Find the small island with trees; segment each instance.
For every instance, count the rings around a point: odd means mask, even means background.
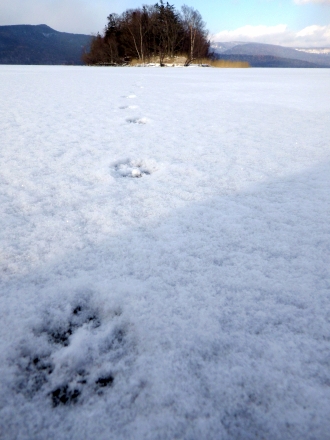
[[[133,64],[138,65],[157,63],[161,66],[178,62],[186,67],[195,61],[211,60],[210,47],[210,42],[208,38],[208,31],[200,13],[193,8],[185,5],[178,12],[173,5],[161,1],[153,5],[145,5],[141,8],[127,10],[120,15],[116,14],[110,14],[103,35],[98,34],[93,37],[89,52],[83,53],[83,61],[89,65],[103,65],[116,66]]]

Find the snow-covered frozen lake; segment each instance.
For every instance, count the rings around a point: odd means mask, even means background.
[[[1,276],[0,319],[0,439],[149,440],[310,439],[330,439],[330,69],[175,69],[0,66],[0,270]]]

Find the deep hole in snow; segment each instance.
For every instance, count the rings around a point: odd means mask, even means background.
[[[48,380],[54,369],[54,365],[49,358],[33,355],[31,356],[24,356],[19,360],[18,367],[18,381],[17,386],[19,391],[23,393],[27,398],[33,397],[36,393],[40,391],[44,385]]]
[[[64,405],[77,402],[77,399],[81,393],[78,389],[75,389],[71,390],[68,385],[65,385],[58,388],[51,392],[52,402],[53,406],[55,407],[59,405]]]
[[[114,380],[114,377],[111,375],[104,377],[100,377],[96,382],[96,384],[100,386],[100,387],[104,387],[111,386]]]
[[[69,322],[69,324],[67,328],[62,330],[60,329],[53,331],[50,332],[49,335],[51,341],[57,344],[60,344],[64,346],[68,346],[69,344],[69,338],[72,334],[72,326]]]

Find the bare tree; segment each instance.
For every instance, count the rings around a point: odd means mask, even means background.
[[[196,57],[197,41],[199,44],[201,39],[205,39],[207,33],[205,29],[205,23],[203,22],[201,14],[193,8],[186,5],[183,5],[181,9],[182,22],[185,32],[189,39],[189,46],[187,59],[185,65],[189,65]]]

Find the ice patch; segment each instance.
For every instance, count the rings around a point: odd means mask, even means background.
[[[143,176],[150,175],[158,169],[157,164],[152,160],[144,160],[138,159],[134,160],[127,158],[128,159],[119,160],[115,162],[111,165],[113,172],[115,176],[124,177],[131,177],[140,178]]]

